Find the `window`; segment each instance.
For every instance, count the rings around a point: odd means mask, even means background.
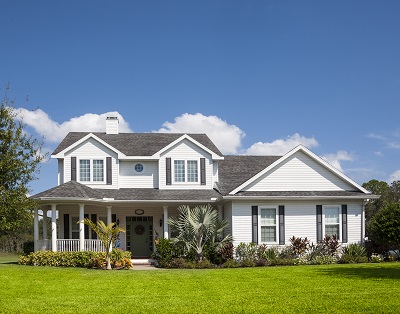
[[[277,222],[276,215],[277,209],[275,208],[261,208],[261,215],[260,219],[261,231],[261,242],[276,242],[277,240],[277,229],[276,220]]]
[[[79,239],[79,223],[78,225],[79,218],[77,217],[71,217],[71,225],[72,223],[71,230],[71,235],[72,239]]]
[[[80,181],[86,181],[84,182],[90,181],[90,160],[80,160]]]
[[[139,164],[136,164],[134,168],[137,173],[138,173],[142,172],[144,168],[142,164],[138,163]]]
[[[104,160],[102,159],[93,159],[95,160],[87,159],[82,159],[80,160],[79,161],[79,180],[82,182],[104,182],[105,174]]]
[[[337,239],[340,239],[340,207],[338,206],[324,206],[324,219],[325,235],[329,235],[331,236],[335,235]]]
[[[174,176],[175,182],[198,182],[198,161],[196,160],[175,160],[174,163]]]
[[[102,160],[93,160],[93,181],[97,182],[101,182],[104,181],[104,161]]]

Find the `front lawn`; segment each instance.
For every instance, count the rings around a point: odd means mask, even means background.
[[[37,312],[52,313],[237,313],[399,313],[400,277],[400,263],[306,266],[270,267],[227,269],[184,270],[158,270],[140,271],[136,270],[112,271],[93,270],[78,268],[65,268],[22,266],[9,263],[9,258],[5,259],[0,258],[0,313],[33,313]]]

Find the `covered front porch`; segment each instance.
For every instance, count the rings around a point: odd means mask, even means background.
[[[94,231],[82,222],[85,217],[95,222],[101,220],[107,225],[113,222],[127,231],[118,236],[115,247],[132,252],[132,257],[139,258],[149,258],[154,251],[154,241],[159,237],[170,238],[170,232],[168,222],[168,218],[170,214],[177,215],[178,211],[176,206],[165,205],[161,206],[156,204],[152,205],[146,204],[141,205],[137,204],[133,205],[101,205],[89,202],[76,204],[54,203],[47,205],[43,205],[39,208],[34,210],[34,251],[42,250],[61,251],[103,251],[106,250]],[[39,235],[39,211],[43,212],[43,219],[51,219],[51,239],[47,239],[47,224],[43,223],[43,233]]]

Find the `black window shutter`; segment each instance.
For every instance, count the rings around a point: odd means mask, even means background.
[[[200,158],[200,173],[201,181],[201,185],[206,185],[206,172],[205,167],[206,169],[205,164],[205,158]]]
[[[166,158],[166,185],[171,185],[171,158]]]
[[[253,243],[258,244],[258,206],[252,206],[252,241]]]
[[[69,232],[70,234],[69,229],[69,225],[70,227],[69,220],[69,214],[64,214],[64,239],[69,239],[70,237]]]
[[[85,223],[84,226],[84,235],[85,239],[89,239],[89,225],[88,227]],[[84,214],[84,218],[89,218],[89,215],[88,214]]]
[[[91,214],[91,221],[96,224],[97,224],[97,214]],[[95,233],[92,229],[91,235],[92,237],[90,238],[94,239],[97,239],[97,236],[96,231]]]
[[[321,242],[323,240],[322,229],[322,205],[316,205],[316,209],[317,227],[317,242]]]
[[[116,223],[117,220],[116,215],[117,214],[112,214],[112,222],[115,223]]]
[[[285,243],[285,221],[284,217],[285,213],[285,209],[283,205],[279,205],[279,243],[280,245],[284,245]]]
[[[76,157],[71,157],[71,180],[77,181],[75,180],[77,180],[76,165]]]
[[[107,185],[112,185],[112,158],[110,157],[106,157],[106,181]]]
[[[347,205],[342,205],[342,241],[343,243],[347,243],[348,241],[348,232],[347,215]]]

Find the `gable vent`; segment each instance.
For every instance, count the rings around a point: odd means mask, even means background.
[[[118,122],[118,117],[114,116],[110,116],[106,118],[106,134],[118,134],[119,132],[118,128],[119,120]]]

